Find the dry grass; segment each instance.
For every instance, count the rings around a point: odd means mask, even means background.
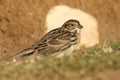
[[[40,79],[47,80],[84,80],[97,80],[95,79],[104,77],[104,79],[108,78],[112,77],[111,78],[115,77],[115,75],[113,76],[109,76],[110,74],[111,73],[115,71],[116,73],[115,72],[116,76],[120,71],[119,72],[120,66],[120,46],[120,41],[112,46],[110,46],[113,50],[113,52],[109,53],[105,53],[102,48],[93,48],[80,51],[76,51],[76,55],[75,53],[73,56],[61,58],[60,59],[56,58],[50,56],[45,58],[40,59],[36,57],[34,59],[28,58],[25,59],[21,61],[16,62],[8,61],[6,63],[6,61],[0,64],[0,76],[1,80],[22,80],[20,79],[25,80],[27,79],[32,80],[42,80]],[[105,71],[109,72],[109,75],[104,76],[103,74],[104,74]],[[99,73],[103,75],[101,76],[101,77],[96,74],[100,74]],[[118,78],[114,80],[119,80]]]

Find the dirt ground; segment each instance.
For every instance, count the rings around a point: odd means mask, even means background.
[[[120,40],[120,35],[119,37],[120,31],[120,0],[79,0],[38,0],[15,0],[0,0],[0,55],[2,56],[0,57],[8,55],[7,56],[14,54],[19,51],[29,46],[41,38],[41,37],[45,32],[46,28],[45,26],[45,22],[46,16],[49,10],[54,6],[64,4],[62,5],[67,5],[74,8],[80,9],[92,15],[97,18],[99,26],[99,31],[100,37],[99,35],[100,40],[100,44],[102,44],[106,39],[111,42],[116,42],[114,41]]]
[[[119,77],[120,70],[116,71],[118,70],[107,70],[103,72],[97,72],[93,77],[91,80],[119,80],[120,79],[120,75]]]

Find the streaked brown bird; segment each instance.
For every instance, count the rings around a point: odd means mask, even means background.
[[[81,30],[83,27],[78,20],[76,20],[72,19],[67,21],[62,25],[63,26],[56,29],[52,30],[42,37],[38,42],[27,48],[14,55],[10,57],[11,58],[9,59],[14,58],[21,56],[28,56],[34,54],[40,54],[45,55],[47,56],[48,54],[51,55],[58,57],[68,56],[72,54],[72,53],[76,48],[79,45],[80,41],[80,34]]]

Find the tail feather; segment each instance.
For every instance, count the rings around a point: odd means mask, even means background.
[[[16,54],[11,56],[12,57],[10,57],[5,60],[13,59],[21,56],[22,57],[30,55],[34,53],[35,51],[35,49],[27,49],[23,50]]]

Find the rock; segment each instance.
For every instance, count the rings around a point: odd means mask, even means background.
[[[70,19],[75,19],[80,21],[80,22],[84,27],[81,32],[81,41],[80,46],[83,47],[92,47],[98,44],[99,42],[99,38],[98,27],[98,23],[95,17],[94,17],[88,13],[85,12],[81,10],[76,8],[72,8],[68,6],[64,5],[61,5],[53,7],[50,11],[49,9],[49,11],[46,18],[46,25],[47,29],[46,33],[51,30],[59,27],[63,25],[62,24],[66,21]]]

